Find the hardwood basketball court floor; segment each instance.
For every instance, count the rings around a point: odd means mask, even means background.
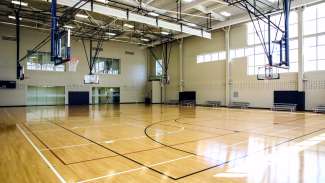
[[[325,182],[325,115],[310,113],[273,112],[267,110],[214,108],[200,107],[195,108],[161,105],[124,104],[118,106],[108,105],[76,107],[58,106],[48,107],[0,108],[0,139],[1,151],[0,182],[79,182],[150,183],[162,182],[168,183],[250,182],[254,183],[267,182],[275,183],[308,182]]]

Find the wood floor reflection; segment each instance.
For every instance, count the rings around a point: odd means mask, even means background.
[[[250,183],[320,183],[325,182],[325,115],[309,113],[274,112],[266,110],[243,110],[237,109],[196,107],[196,108],[161,105],[126,104],[117,106],[111,105],[75,107],[60,106],[52,107],[0,108],[0,144],[1,148],[0,161],[0,182],[20,183],[49,182],[75,182],[154,183],[158,182],[175,183],[245,182]]]

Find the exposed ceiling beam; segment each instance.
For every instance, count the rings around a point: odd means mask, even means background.
[[[212,30],[215,30],[230,26],[238,24],[243,23],[250,21],[250,17],[247,15],[240,15],[242,16],[235,17],[223,22],[218,23],[212,27]],[[325,0],[296,0],[292,2],[291,9],[292,10],[297,8],[306,6],[320,3],[325,2]],[[187,37],[189,37],[188,35],[184,34],[180,34],[175,37],[175,39],[179,39]],[[155,46],[161,44],[160,40],[155,42],[151,44],[151,46]],[[277,13],[276,11],[275,13]]]
[[[206,14],[211,13],[211,16],[215,19],[222,21],[225,21],[226,20],[224,16],[220,15],[220,14],[213,11],[209,11],[207,8],[202,5],[198,5],[194,7],[196,9],[200,11],[201,11],[201,12]]]
[[[109,7],[104,5],[94,4],[93,9],[94,12],[97,13],[111,17],[115,17],[119,19],[131,21],[149,25],[151,26],[163,28],[169,30],[171,30],[201,37],[207,38],[211,39],[211,33],[208,32],[203,30],[193,28],[189,26],[178,24],[180,23],[176,23],[168,22],[168,21],[157,18],[153,18],[135,13],[130,12],[123,10],[118,9]],[[80,1],[78,0],[58,0],[57,3],[65,6],[72,7],[77,3]],[[91,9],[90,3],[87,3],[80,8],[87,11],[90,11]]]

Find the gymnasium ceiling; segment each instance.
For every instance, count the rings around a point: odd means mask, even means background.
[[[165,39],[172,37],[181,37],[188,36],[188,34],[159,28],[142,23],[130,22],[101,14],[81,10],[77,12],[88,16],[88,18],[73,17],[69,17],[66,23],[73,27],[72,32],[74,37],[88,39],[104,39],[143,45],[147,46],[158,43]],[[227,25],[227,23],[239,19],[247,18],[247,11],[234,6],[230,6],[222,0],[182,0],[182,22],[191,23],[193,28],[209,31],[207,28],[208,14],[211,14],[211,24],[210,28],[215,29]],[[140,4],[140,0],[93,0],[98,4],[121,9],[128,9],[133,12],[148,16],[148,12],[152,12],[159,13],[159,17],[172,22],[179,23],[176,18],[177,16],[177,5],[176,0],[142,0],[141,8],[146,11],[139,10]],[[50,30],[50,0],[21,0],[29,5],[22,9],[21,14],[22,20],[21,24],[26,27],[45,30]],[[8,16],[14,16],[14,11],[18,6],[11,3],[12,0],[1,0],[0,5],[0,23],[5,24],[15,24],[15,20]],[[263,3],[259,3],[260,9],[268,12],[270,7]],[[58,6],[58,15],[62,15],[64,11],[69,7],[62,6]],[[123,27],[126,23],[134,26],[134,28]],[[109,32],[114,35],[103,34],[99,35],[99,32]],[[274,0],[266,0],[265,2],[274,3]],[[163,35],[162,32],[169,32],[169,35]],[[304,0],[295,0],[299,2]],[[232,3],[233,0],[227,1]]]

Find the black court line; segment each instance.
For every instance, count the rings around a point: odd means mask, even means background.
[[[325,128],[323,128],[318,130],[317,130],[291,139],[281,142],[272,146],[269,146],[262,149],[249,154],[246,154],[242,156],[229,160],[224,162],[201,170],[176,178],[176,180],[177,180],[197,174],[214,168],[230,163],[230,162],[238,160],[243,159],[253,154],[277,147],[281,145],[298,139],[318,132],[324,130]],[[160,122],[156,122],[146,127],[145,132],[145,133],[149,139],[153,140],[153,141],[170,148],[191,154],[197,156],[201,156],[194,153],[190,152],[180,149],[175,148],[157,141],[148,135],[146,131],[148,129],[152,126]],[[175,121],[177,120],[176,118]]]
[[[119,156],[120,155],[115,155],[102,157],[85,160],[73,162],[66,162],[57,155],[53,150],[54,149],[49,148],[47,144],[39,137],[35,134],[32,133],[32,135],[36,137],[51,153],[65,165],[69,165],[76,164],[93,161],[97,160],[110,158]],[[182,142],[180,143],[169,145],[171,146],[175,146],[184,144],[188,143],[195,142],[208,139],[217,138],[219,137],[234,134],[232,133],[228,133],[230,134],[226,134],[209,137],[202,138],[189,141]],[[159,147],[152,148],[146,149],[125,153],[123,153],[123,155],[127,155],[132,154],[144,152],[148,151],[163,148],[167,146],[162,145]],[[26,127],[30,132],[32,130]],[[52,124],[54,123],[50,122],[48,123]],[[167,126],[172,126],[170,125],[169,125]]]
[[[148,129],[155,125],[160,124],[158,123],[163,123],[161,122],[156,122],[154,123],[153,123],[147,126],[146,127],[144,130],[144,132],[147,137],[148,138],[153,141],[166,147],[179,151],[193,155],[197,156],[201,156],[207,158],[207,157],[200,155],[197,154],[192,152],[186,151],[182,149],[180,149],[173,147],[170,145],[165,144],[156,140],[148,134]],[[228,135],[236,133],[237,132],[234,132],[232,133],[220,135],[219,136],[219,137]]]
[[[225,162],[218,164],[215,165],[189,174],[175,178],[157,170],[153,168],[147,166],[142,163],[123,155],[100,144],[77,133],[58,124],[54,122],[53,124],[54,124],[76,135],[86,139],[91,142],[92,142],[121,156],[129,160],[142,166],[146,167],[151,170],[155,172],[165,176],[174,180],[177,180],[185,178],[202,172],[221,166],[240,159],[243,159],[254,153],[262,152],[268,149],[272,149],[273,148],[297,139],[316,133],[325,129],[325,128],[320,129],[307,134],[302,135],[288,140],[275,145],[266,147],[260,150],[258,150],[252,153],[243,155],[243,156],[229,160]],[[160,121],[160,122],[169,121],[171,120],[163,120],[165,121]],[[174,119],[175,122],[178,119]],[[155,122],[158,123],[160,123],[159,122]],[[150,126],[154,124],[149,125]]]
[[[53,152],[47,144],[40,138],[28,127],[23,123],[22,124],[35,138],[48,149],[49,149],[50,153],[59,160],[62,164],[66,165],[65,161],[60,158],[57,154]]]
[[[54,124],[74,134],[89,141],[90,142],[91,142],[108,150],[122,157],[139,165],[147,168],[157,173],[167,177],[173,180],[175,180],[177,179],[164,173],[151,167],[144,164],[140,162],[126,156],[120,153],[105,146],[101,144],[96,142],[96,141],[90,139],[77,133],[54,122],[53,124]]]
[[[254,154],[268,150],[290,142],[304,137],[312,134],[315,133],[325,130],[325,128],[324,128],[317,130],[307,134],[299,136],[294,138],[280,143],[273,146],[265,147],[264,149],[256,151],[252,153],[244,155],[240,157],[230,160],[227,161],[220,164],[217,164],[213,166],[209,167],[208,168],[197,171],[190,174],[189,174],[176,178],[176,180],[182,179],[199,173],[212,169],[218,167],[222,166],[229,163],[233,161],[237,161],[238,160],[243,159],[253,154]]]
[[[202,132],[208,134],[214,134],[215,132],[203,130],[201,129],[195,129],[187,127],[185,127],[183,126],[184,129],[191,131]],[[168,124],[156,124],[158,125],[165,126],[174,127],[181,128],[183,127],[177,126],[176,126]],[[228,130],[223,130],[226,131],[230,131],[235,133],[238,131]],[[215,129],[214,127],[214,130],[218,130],[220,129]]]
[[[151,170],[155,172],[165,176],[172,179],[173,180],[177,180],[185,178],[202,172],[218,167],[222,166],[231,162],[234,161],[238,160],[243,159],[251,155],[256,153],[265,151],[266,150],[274,148],[281,145],[295,140],[318,132],[324,130],[325,128],[320,129],[307,134],[296,137],[292,139],[290,139],[275,145],[266,147],[262,149],[249,154],[246,154],[242,156],[226,161],[222,163],[217,164],[204,169],[193,172],[176,178],[166,174],[158,170],[148,166],[144,164],[117,152],[100,144],[77,133],[60,125],[56,123],[52,123],[72,133],[88,140],[113,152],[129,160],[142,166],[146,167]],[[166,121],[171,121],[169,120],[163,120],[165,121],[155,122],[158,123]],[[194,156],[199,156],[194,153],[188,152],[191,154],[196,155]],[[152,124],[148,126],[155,125],[153,124]],[[178,149],[178,150],[183,151],[183,150]]]
[[[212,126],[202,125],[195,124],[183,122],[181,122],[177,120],[174,121],[177,123],[193,126],[196,126],[204,128],[207,128],[212,129],[210,128],[216,129],[228,131],[239,132],[246,133],[250,133],[254,134],[259,135],[270,137],[279,138],[289,139],[291,138],[279,136],[269,135],[266,134],[253,132],[240,130],[233,130],[221,128],[216,128]],[[258,128],[254,128],[253,129],[249,129],[247,130],[260,129]],[[268,126],[263,126],[266,127],[270,127]],[[261,128],[263,127],[262,125]]]
[[[28,127],[24,124],[22,123],[25,128],[42,144],[49,150],[51,154],[59,160],[62,164],[67,165],[75,164],[91,161],[102,159],[113,157],[119,156],[117,155],[108,156],[97,158],[86,160],[74,162],[66,162],[58,155],[52,150],[54,149],[52,149],[37,135]]]

